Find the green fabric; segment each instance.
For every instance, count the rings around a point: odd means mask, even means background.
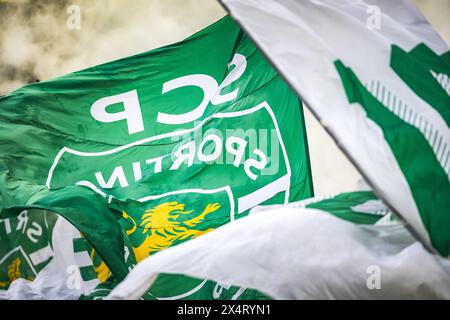
[[[367,116],[377,124],[383,131],[384,136],[390,147],[409,185],[420,214],[421,219],[430,237],[432,244],[442,255],[446,256],[450,255],[450,215],[448,211],[450,207],[450,186],[449,177],[438,160],[430,144],[419,129],[403,120],[392,112],[369,92],[351,69],[346,67],[341,61],[336,61],[335,65],[338,71],[350,103],[358,103],[367,111]],[[425,69],[420,73],[422,67],[414,67],[413,71],[418,69],[419,73],[412,75],[408,69],[412,63],[404,52],[394,45],[391,64],[396,72],[397,70],[408,84],[434,107],[441,103],[437,109],[448,122],[450,97],[442,95],[443,91],[437,84],[434,78],[425,76]],[[434,60],[436,56],[430,56],[430,60]],[[425,82],[416,77],[424,77]],[[425,91],[432,90],[432,94]],[[412,76],[415,78],[406,78]]]
[[[113,273],[119,280],[123,280],[128,273],[128,269],[124,259],[124,243],[122,230],[114,215],[107,205],[105,199],[87,188],[76,186],[69,186],[55,191],[51,191],[45,196],[33,203],[22,206],[17,206],[9,208],[4,208],[2,212],[2,218],[11,218],[20,214],[23,210],[32,209],[49,210],[58,213],[80,230],[107,264]],[[120,212],[118,212],[116,217],[120,217]]]
[[[329,213],[344,220],[359,224],[366,224],[373,225],[387,214],[388,210],[386,209],[378,211],[370,211],[369,207],[366,211],[358,211],[358,205],[362,205],[371,201],[379,201],[377,197],[370,191],[362,191],[358,192],[343,193],[331,198],[322,200],[307,205],[304,207],[311,209],[318,209]]]
[[[132,260],[137,261],[166,248],[191,239],[247,214],[251,207],[258,204],[273,204],[309,198],[313,193],[301,101],[276,72],[248,38],[228,16],[179,43],[70,74],[56,79],[28,85],[0,99],[0,168],[3,172],[0,193],[3,214],[16,214],[25,208],[41,208],[60,213],[81,232],[101,259],[111,270],[116,281],[122,279],[131,265],[124,260],[124,244],[130,243]],[[173,297],[182,296],[208,299],[215,298],[216,283],[167,275],[148,293],[155,297]],[[220,290],[219,299],[233,296],[240,288]],[[268,195],[260,192],[267,186],[275,193]]]
[[[16,217],[0,220],[0,290],[7,290],[12,282],[20,278],[26,279],[31,281],[35,279],[36,275],[45,267],[52,258],[52,234],[55,223],[57,219],[57,215],[47,211],[38,213],[31,210],[27,211],[23,211]]]
[[[450,98],[448,94],[434,77],[431,72],[432,71],[436,74],[445,74],[450,75],[450,65],[447,63],[424,44],[420,44],[409,53],[394,45],[392,46],[391,63],[391,67],[404,82],[419,96],[441,114],[442,118],[446,121],[447,125],[450,125]]]

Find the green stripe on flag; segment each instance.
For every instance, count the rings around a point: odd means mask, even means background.
[[[391,67],[404,82],[420,97],[424,100],[436,110],[437,110],[448,125],[450,125],[450,97],[448,92],[444,89],[443,84],[439,82],[440,77],[446,76],[450,76],[450,67],[429,48],[422,44],[417,47],[409,53],[403,50],[399,47],[395,45],[392,46],[391,61]]]
[[[366,224],[373,225],[387,214],[387,210],[381,210],[373,212],[368,210],[364,211],[358,210],[358,206],[362,207],[363,205],[368,203],[371,201],[379,201],[372,191],[361,191],[359,192],[355,192],[343,193],[331,198],[325,199],[305,205],[305,208],[316,209],[322,210],[342,219],[358,224]]]
[[[359,103],[365,110],[369,118],[379,125],[383,132],[386,140],[390,146],[409,185],[420,214],[422,221],[430,236],[433,245],[442,255],[446,256],[450,254],[450,234],[447,229],[450,224],[450,216],[447,211],[450,206],[450,185],[448,177],[437,160],[433,151],[421,132],[413,126],[408,124],[392,113],[367,90],[350,68],[345,67],[341,61],[336,61],[335,64],[350,103]]]

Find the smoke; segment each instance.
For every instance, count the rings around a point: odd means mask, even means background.
[[[219,4],[213,0],[102,0],[98,1],[86,0],[69,1],[61,0],[0,1],[0,96],[27,83],[47,79],[95,65],[145,51],[180,40],[221,18],[225,13]],[[80,14],[77,20],[78,9]]]

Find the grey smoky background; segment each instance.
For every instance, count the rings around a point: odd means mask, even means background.
[[[67,73],[148,50],[183,39],[225,15],[220,5],[213,0],[82,0],[75,1],[57,0],[0,0],[0,94],[4,94],[28,82],[47,79]],[[79,6],[81,15],[80,29],[70,29],[67,25],[70,14],[67,9],[72,5]]]
[[[58,0],[0,0],[0,95],[4,95],[27,83],[44,80],[102,63],[145,51],[181,40],[221,18],[226,14],[216,0],[78,0],[74,1]],[[305,109],[314,186],[316,194],[325,194],[355,190],[366,187],[359,174],[309,112]],[[413,0],[412,2],[420,9],[445,40],[450,44],[450,0]],[[80,26],[73,25],[73,7],[80,9]]]

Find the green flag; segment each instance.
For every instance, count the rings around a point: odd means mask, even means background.
[[[26,86],[0,99],[0,150],[3,174],[1,196],[4,215],[16,213],[28,207],[51,210],[62,215],[79,229],[111,272],[114,280],[121,280],[129,268],[124,255],[131,254],[137,262],[150,255],[202,235],[222,225],[247,215],[250,208],[260,204],[280,204],[311,197],[313,192],[301,102],[246,36],[229,17],[225,18],[179,43],[77,72],[52,80]],[[176,276],[160,277],[149,293],[150,297],[159,299],[194,298],[235,298],[256,297],[257,293],[206,281]],[[131,244],[132,252],[123,249],[127,242]]]
[[[20,278],[26,279],[31,281],[35,279],[36,275],[43,269],[52,257],[53,254],[51,236],[57,217],[48,211],[37,215],[30,211],[22,211],[18,216],[11,219],[0,219],[0,290],[4,290],[8,288],[12,282]]]

